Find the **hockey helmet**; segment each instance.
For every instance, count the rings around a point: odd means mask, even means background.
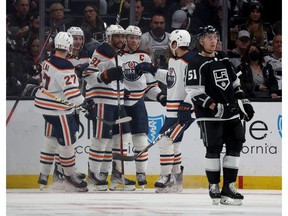
[[[172,51],[173,55],[175,55],[175,50],[179,47],[188,47],[191,41],[191,37],[188,31],[180,29],[172,31],[169,37],[169,39],[170,43],[169,43],[171,51]],[[177,44],[176,48],[172,48],[173,41],[174,42],[178,43]]]
[[[84,46],[85,42],[84,34],[83,30],[79,27],[72,27],[74,26],[70,27],[67,31],[69,33],[73,36],[82,36],[83,41],[82,43],[81,50]]]
[[[111,36],[117,34],[125,34],[125,31],[122,26],[118,25],[113,25],[113,24],[109,26],[108,26],[106,30],[106,34],[107,36]]]
[[[141,38],[142,34],[141,29],[137,26],[130,25],[126,28],[125,33],[127,35],[133,35],[140,36]]]
[[[71,34],[67,32],[59,32],[56,36],[54,40],[55,46],[56,49],[60,49],[68,51],[71,55],[72,51],[73,45],[73,38]]]

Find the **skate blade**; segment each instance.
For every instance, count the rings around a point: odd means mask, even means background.
[[[167,186],[168,187],[160,188],[156,188],[155,192],[158,193],[169,193],[170,188]]]
[[[229,197],[225,196],[222,196],[220,202],[221,204],[226,205],[231,205],[238,206],[242,205],[242,200],[240,199],[233,199]]]
[[[39,187],[40,185],[40,190],[43,191],[43,189],[44,189],[46,185],[40,184]]]
[[[125,185],[124,189],[122,185],[122,184],[111,183],[110,187],[109,188],[110,191],[132,191],[136,190],[136,189],[135,185]]]
[[[218,205],[220,202],[220,198],[215,198],[213,199],[212,200],[212,204],[214,205]]]
[[[169,188],[169,193],[181,193],[183,190],[182,184],[181,186],[177,185],[174,185]]]
[[[88,187],[78,188],[77,188],[74,186],[68,183],[65,183],[65,191],[68,192],[88,192]]]

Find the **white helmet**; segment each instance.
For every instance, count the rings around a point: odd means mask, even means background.
[[[107,36],[111,36],[117,34],[125,34],[125,31],[122,26],[118,25],[113,25],[113,24],[109,26],[108,26],[106,30],[106,34]]]
[[[71,54],[73,46],[73,38],[71,34],[67,32],[59,32],[56,36],[54,40],[56,50],[57,49],[61,49],[66,50]]]
[[[130,25],[126,28],[125,33],[127,35],[133,35],[140,36],[141,38],[142,34],[141,29],[137,26]]]
[[[79,27],[71,27],[66,31],[69,33],[73,36],[82,36],[83,42],[82,41],[82,46],[81,46],[80,50],[84,47],[85,41],[84,34],[83,30]]]
[[[174,56],[175,54],[175,50],[179,47],[189,47],[190,41],[191,41],[191,37],[188,31],[180,29],[172,31],[172,32],[169,37],[170,44],[170,48],[173,54]],[[177,44],[176,48],[173,49],[172,46],[174,40]]]

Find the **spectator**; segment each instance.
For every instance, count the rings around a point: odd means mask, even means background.
[[[148,17],[144,17],[143,14],[144,8],[143,4],[143,0],[135,0],[135,21],[134,25],[132,22],[131,26],[132,25],[138,26],[141,29],[142,33],[148,32],[149,31],[149,27],[151,19],[151,18]],[[129,20],[127,17],[122,19],[121,18],[120,24],[123,28],[127,28],[130,25]]]
[[[38,13],[35,13],[31,15],[29,26],[29,30],[26,37],[24,38],[26,38],[24,42],[23,43],[23,47],[26,48],[27,44],[32,37],[37,37],[38,39],[39,35],[40,21],[40,17]]]
[[[87,34],[91,35],[97,42],[102,43],[104,40],[105,42],[105,27],[104,23],[99,15],[98,9],[95,5],[91,4],[87,4],[84,8],[84,20],[81,26],[81,29],[85,29],[85,31],[89,30],[90,33]]]
[[[142,35],[141,40],[141,49],[145,50],[146,52],[150,54],[152,60],[158,67],[163,68],[167,68],[166,53],[167,49],[169,45],[169,33],[165,32],[165,19],[164,15],[159,13],[156,13],[152,16],[150,26],[150,30]]]
[[[236,69],[241,63],[241,59],[244,55],[251,41],[249,32],[245,30],[242,30],[238,32],[236,42],[235,40],[236,45],[236,49],[235,47],[232,51],[228,51],[227,54],[230,60],[230,61]]]
[[[85,41],[85,45],[84,43],[85,51],[86,49],[90,58],[91,58],[95,49],[98,49],[96,48],[102,44],[96,40],[92,37],[92,31],[91,33],[88,27],[82,27],[82,29],[84,33]]]
[[[243,90],[248,98],[270,98],[274,99],[278,98],[277,91],[278,93],[278,84],[272,66],[269,64],[265,64],[264,57],[264,53],[260,47],[256,43],[252,43],[247,49],[245,54],[242,59],[242,63],[238,66],[237,70],[242,71],[242,75],[239,76]]]
[[[268,44],[268,43],[272,41],[274,35],[271,24],[267,23],[264,23],[262,19],[263,6],[258,2],[251,2],[249,8],[249,15],[245,24],[240,25],[240,29],[249,31],[251,35],[251,39],[257,42],[257,43],[261,48],[265,48]]]
[[[190,20],[191,20],[183,10],[177,10],[173,13],[172,18],[171,29],[172,31],[177,29],[181,29],[188,30],[190,25]]]
[[[276,34],[273,39],[272,45],[273,51],[274,52],[264,57],[264,59],[266,62],[266,63],[271,65],[275,73],[275,76],[278,82],[279,90],[278,95],[282,96],[282,35]]]

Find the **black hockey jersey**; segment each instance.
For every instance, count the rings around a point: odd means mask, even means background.
[[[207,117],[212,120],[220,120],[213,117],[212,110],[208,108],[212,103],[235,104],[236,102],[235,96],[234,89],[240,86],[240,81],[237,76],[227,56],[224,52],[215,52],[215,57],[206,57],[198,53],[190,62],[187,74],[186,75],[186,87],[188,90],[194,104],[195,108],[196,118],[203,118],[207,119]],[[238,117],[238,112],[232,114],[230,119]]]

